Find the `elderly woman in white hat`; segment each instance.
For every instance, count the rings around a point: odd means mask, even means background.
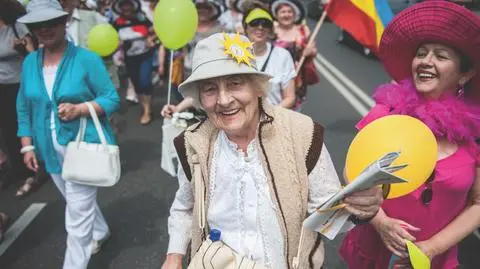
[[[221,231],[220,240],[240,256],[268,268],[283,269],[291,267],[299,249],[298,268],[320,268],[324,260],[320,234],[305,230],[301,241],[302,223],[305,218],[342,187],[323,141],[323,127],[306,116],[278,106],[273,106],[264,100],[270,76],[258,70],[250,41],[245,36],[230,34],[215,34],[197,43],[193,61],[193,74],[178,88],[182,94],[193,99],[195,104],[206,111],[208,119],[192,126],[174,140],[181,165],[178,172],[179,187],[168,218],[169,242],[167,257],[162,269],[181,268],[183,258],[190,244],[193,260],[208,232]],[[381,191],[376,187],[353,195],[346,199],[348,210],[360,219],[368,219],[375,215],[382,201]]]
[[[21,138],[24,161],[28,168],[34,171],[38,169],[37,158],[44,161],[46,169],[59,190],[66,199],[65,226],[68,236],[63,269],[86,269],[91,255],[100,251],[101,245],[110,235],[108,226],[96,202],[97,188],[63,180],[61,174],[66,145],[75,139],[79,129],[80,117],[90,117],[86,103],[90,102],[99,116],[108,144],[115,144],[115,138],[107,117],[119,108],[119,96],[100,57],[92,52],[74,45],[66,40],[66,24],[68,13],[63,10],[59,2],[55,0],[32,0],[27,7],[27,14],[17,20],[25,24],[44,46],[26,57],[23,64],[21,84],[17,100],[18,130],[17,135]],[[89,118],[85,132],[85,141],[89,143],[99,143],[99,138],[93,123]]]

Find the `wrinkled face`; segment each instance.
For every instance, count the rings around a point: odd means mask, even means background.
[[[414,82],[416,89],[427,97],[436,98],[440,97],[444,93],[450,93],[455,94],[459,85],[462,86],[466,84],[474,75],[471,71],[466,73],[461,72],[461,62],[460,55],[453,49],[447,46],[440,44],[423,44],[418,49],[412,63],[412,73]]]
[[[210,4],[206,3],[198,3],[196,5],[198,16],[200,22],[206,22],[210,21],[212,17],[214,12],[213,8]]]
[[[254,43],[266,43],[272,32],[273,28],[273,22],[270,21],[266,19],[256,19],[247,24],[246,30],[246,34],[250,41]]]
[[[261,90],[255,88],[252,77],[245,75],[232,75],[211,79],[207,79],[199,83],[199,92],[200,102],[207,114],[210,121],[218,128],[226,132],[227,135],[238,136],[250,131],[256,129],[259,121],[259,99],[262,95]]]
[[[43,22],[28,24],[29,28],[38,39],[39,43],[43,45],[48,48],[57,46],[65,41],[65,37],[66,31],[65,29],[66,25],[66,17],[61,17],[55,19]]]
[[[278,23],[285,26],[293,25],[295,22],[295,17],[296,15],[294,9],[289,5],[283,4],[278,8],[276,16],[277,18]]]
[[[122,12],[122,16],[128,19],[130,18],[134,18],[135,16],[135,9],[134,4],[128,1],[123,1],[123,2],[120,6],[120,8]]]

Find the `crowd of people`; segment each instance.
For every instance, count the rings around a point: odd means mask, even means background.
[[[140,125],[148,125],[157,113],[168,119],[182,111],[191,111],[196,117],[174,141],[177,154],[179,187],[172,205],[168,221],[169,245],[163,269],[183,268],[185,258],[193,268],[202,268],[216,231],[221,231],[222,255],[237,261],[239,269],[244,263],[260,268],[321,268],[325,258],[322,235],[302,227],[303,220],[314,212],[342,187],[323,139],[324,128],[300,111],[307,98],[307,86],[319,83],[319,77],[311,59],[317,54],[315,42],[309,42],[311,33],[305,21],[305,10],[301,2],[294,0],[261,1],[257,0],[194,0],[199,20],[196,34],[189,44],[177,51],[170,51],[162,46],[153,29],[155,1],[123,0],[106,1],[80,0],[31,0],[26,7],[16,0],[0,0],[0,127],[5,147],[0,150],[0,188],[4,189],[21,180],[16,196],[22,198],[37,190],[50,178],[66,200],[65,226],[68,234],[63,269],[86,269],[91,256],[99,252],[112,233],[97,203],[97,187],[65,180],[62,173],[67,144],[76,138],[81,118],[90,118],[89,105],[99,117],[108,144],[116,144],[115,113],[121,102],[119,93],[124,90],[126,100],[141,105]],[[397,114],[408,115],[423,121],[437,137],[438,158],[434,173],[419,189],[403,197],[384,201],[382,189],[375,187],[354,193],[345,198],[343,205],[350,216],[343,225],[342,232],[348,232],[339,252],[351,269],[386,269],[393,260],[396,268],[411,268],[405,243],[412,240],[431,260],[433,269],[452,269],[458,267],[457,244],[480,225],[480,177],[478,172],[480,151],[477,140],[480,136],[480,66],[480,18],[467,9],[447,1],[433,0],[417,4],[400,13],[386,28],[381,41],[378,56],[394,82],[380,87],[373,94],[377,105],[356,125],[359,130],[378,118]],[[111,56],[100,57],[87,48],[87,37],[93,26],[111,23],[119,34],[120,46]],[[168,81],[171,76],[173,102],[158,112],[152,111],[152,100],[161,80]],[[100,143],[94,123],[89,119],[84,130],[84,140],[88,143]],[[0,241],[7,227],[8,215],[0,212]],[[172,63],[168,62],[170,52],[174,54]],[[219,259],[213,257],[209,262],[213,264]],[[173,71],[168,73],[170,63]]]

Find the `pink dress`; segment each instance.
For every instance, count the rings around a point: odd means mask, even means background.
[[[477,160],[470,152],[468,146],[460,146],[456,152],[447,158],[438,161],[435,168],[435,177],[432,184],[433,198],[429,205],[424,205],[421,200],[421,193],[425,188],[425,184],[409,195],[391,200],[386,200],[382,206],[383,209],[389,217],[400,219],[416,227],[421,228],[420,232],[410,232],[419,241],[427,240],[443,229],[457,216],[463,211],[467,204],[469,191],[475,180]],[[348,233],[341,246],[340,253],[350,269],[387,269],[392,254],[385,246],[379,235],[371,224],[357,226]],[[453,269],[458,267],[457,250],[456,245],[443,254],[435,257],[432,262],[432,269]],[[359,130],[375,119],[388,115],[390,110],[384,105],[376,105],[365,118],[356,125]]]

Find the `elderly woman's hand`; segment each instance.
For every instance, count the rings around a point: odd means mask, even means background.
[[[86,109],[87,109],[85,104],[79,104],[63,103],[58,106],[58,115],[61,121],[70,121],[80,117],[85,114]]]
[[[165,105],[162,110],[161,113],[162,116],[169,119],[170,118],[172,118],[173,114],[178,111],[177,110],[176,106],[172,105]]]
[[[346,197],[345,202],[347,211],[356,216],[360,219],[368,219],[374,217],[378,212],[383,201],[383,193],[380,187],[374,187],[367,190],[356,192]]]
[[[162,269],[182,269],[183,259],[183,255],[179,254],[168,254],[164,263],[161,268]]]

